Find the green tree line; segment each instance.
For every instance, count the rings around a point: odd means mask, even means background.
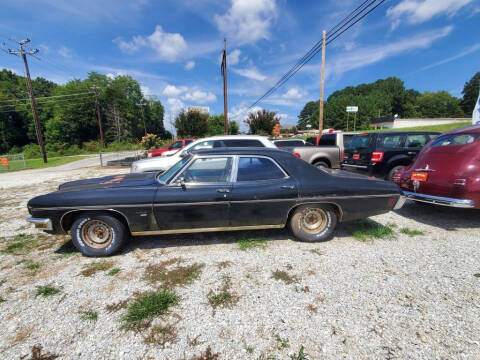
[[[368,129],[371,119],[382,117],[390,117],[397,115],[401,118],[437,118],[441,117],[452,118],[471,117],[472,111],[479,92],[480,71],[465,84],[463,92],[463,99],[458,98],[445,91],[431,92],[427,91],[423,93],[413,89],[406,89],[404,83],[401,79],[394,77],[378,80],[373,83],[359,85],[354,87],[350,86],[332,93],[324,103],[324,128],[331,128],[347,130],[347,121],[349,120],[348,130],[353,130],[353,114],[347,115],[346,106],[358,106],[358,110],[356,122],[356,129]],[[309,101],[303,108],[298,116],[298,129],[307,129],[308,124],[314,129],[318,127],[319,111],[319,101]]]

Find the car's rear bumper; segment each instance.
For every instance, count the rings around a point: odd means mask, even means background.
[[[416,201],[429,203],[437,205],[447,206],[461,208],[475,208],[475,201],[468,199],[462,199],[443,197],[436,196],[418,193],[409,192],[407,191],[403,191],[403,195],[407,198]]]
[[[48,231],[52,231],[53,229],[53,225],[51,219],[47,218],[40,218],[30,217],[26,219],[26,221],[35,225],[35,227],[40,229]]]

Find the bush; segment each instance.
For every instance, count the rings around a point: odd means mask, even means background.
[[[82,145],[83,150],[87,152],[99,152],[101,148],[101,146],[99,142],[98,141],[90,140],[92,141],[84,142]]]
[[[8,154],[13,155],[19,154],[22,153],[22,148],[18,146],[13,146],[8,152]]]
[[[155,134],[148,134],[143,137],[142,136],[141,144],[143,149],[147,150],[154,149],[158,147],[159,147],[161,141],[160,140]]]
[[[35,144],[28,144],[24,146],[22,152],[27,159],[38,158],[42,158],[39,145]]]

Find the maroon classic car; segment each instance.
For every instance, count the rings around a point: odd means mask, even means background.
[[[459,128],[449,132],[443,133],[425,146],[411,165],[396,172],[391,180],[399,185],[406,196],[412,200],[447,206],[467,208],[480,208],[480,125]]]

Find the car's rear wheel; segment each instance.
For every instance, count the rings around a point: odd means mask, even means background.
[[[399,170],[404,168],[406,166],[404,165],[398,165],[391,168],[386,177],[385,180],[391,181],[395,172]]]
[[[318,168],[329,168],[329,165],[324,161],[316,161],[313,165]]]
[[[332,234],[337,224],[338,220],[337,215],[332,206],[323,204],[301,205],[296,209],[290,220],[290,227],[295,237],[302,241],[309,242],[315,242],[327,240]]]
[[[83,255],[95,257],[109,256],[119,251],[127,239],[128,233],[125,225],[115,217],[104,213],[92,212],[90,213],[84,213],[77,217],[73,223],[71,229],[71,233],[72,241],[75,246]]]

